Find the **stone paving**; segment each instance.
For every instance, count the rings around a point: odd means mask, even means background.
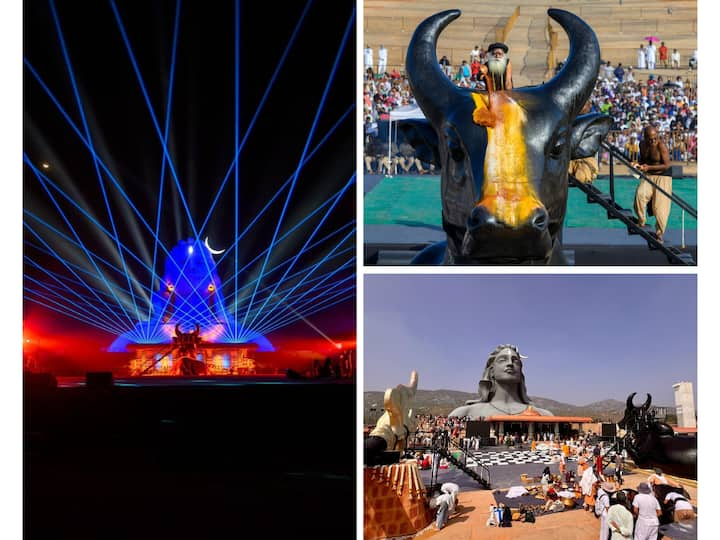
[[[513,522],[512,528],[498,528],[486,526],[490,505],[494,503],[492,490],[478,490],[477,485],[461,472],[455,469],[440,470],[439,482],[457,482],[460,486],[458,513],[448,521],[448,525],[440,531],[434,530],[433,524],[417,535],[416,540],[466,540],[495,539],[502,540],[513,539],[552,540],[585,540],[597,538],[599,534],[599,521],[591,512],[576,510],[538,516],[535,523],[527,523]],[[544,468],[542,464],[497,466],[490,469],[494,490],[511,485],[520,485],[519,473],[534,474],[534,467]],[[625,486],[634,488],[648,477],[646,472],[633,472],[625,475]],[[697,489],[695,482],[689,483],[682,482],[691,496],[691,503],[697,507]],[[550,470],[557,474],[556,463]],[[568,464],[569,471],[576,464]],[[461,477],[468,478],[469,482],[463,481]]]

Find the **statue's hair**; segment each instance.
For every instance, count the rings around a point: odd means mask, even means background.
[[[509,344],[503,344],[496,347],[490,354],[487,360],[484,372],[479,383],[479,387],[480,401],[486,403],[491,401],[496,391],[496,382],[494,376],[491,376],[493,366],[497,356],[503,351],[507,349],[511,350],[521,358],[523,358],[519,351],[517,346]],[[530,404],[530,400],[526,390],[525,377],[521,366],[521,374],[522,378],[520,383],[518,383],[518,395],[521,401],[526,404]]]

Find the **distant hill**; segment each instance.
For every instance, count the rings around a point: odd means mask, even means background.
[[[625,408],[625,402],[612,399],[595,402],[581,406],[572,405],[541,397],[531,396],[531,400],[540,408],[548,409],[556,415],[569,416],[588,416],[599,422],[617,421],[622,418]],[[478,394],[451,390],[439,389],[441,390],[418,390],[415,398],[414,407],[416,414],[446,415],[455,408],[463,404],[466,400],[478,398]],[[383,401],[384,391],[366,391],[364,395],[364,409],[363,414],[365,423],[373,423],[375,418],[380,415],[383,408]],[[371,413],[370,409],[375,404],[376,413]]]

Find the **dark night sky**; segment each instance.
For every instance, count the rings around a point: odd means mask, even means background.
[[[299,161],[348,23],[352,26],[308,152],[355,102],[355,21],[350,22],[355,2],[316,2],[310,8],[240,156],[238,230],[247,225],[293,173]],[[110,3],[61,1],[55,4],[95,150],[150,225],[155,226],[163,151]],[[189,209],[198,228],[204,219],[235,154],[235,3],[182,0],[168,147]],[[24,152],[33,164],[51,163],[47,175],[105,227],[111,226],[91,155],[30,71],[24,69]],[[240,9],[239,140],[243,138],[269,84],[306,4],[302,3],[243,2]],[[165,126],[176,5],[173,1],[120,1],[116,3],[161,131]],[[355,113],[354,108],[299,175],[280,234],[348,183],[355,169]],[[24,15],[24,55],[80,130],[85,131],[48,1],[27,0]],[[114,221],[124,244],[147,261],[153,245],[151,235],[141,227],[104,174]],[[166,168],[160,236],[167,249],[192,233],[170,171]],[[235,236],[234,172],[205,230],[215,248],[229,247]],[[284,191],[241,243],[239,258],[253,258],[270,243],[288,190]],[[66,232],[71,233],[27,164],[24,168],[24,208]],[[63,211],[91,251],[112,259],[112,247],[80,213],[61,201]],[[355,219],[355,189],[352,185],[317,234],[318,239]],[[354,328],[354,300],[337,305],[332,314],[320,318],[344,334]],[[319,222],[319,216],[273,253],[269,265],[295,253]],[[25,254],[46,267],[60,267],[35,247],[39,241],[25,230]],[[68,247],[45,231],[43,237],[73,260],[83,260],[81,253]],[[300,258],[297,269],[317,260],[330,249],[329,243]],[[246,281],[259,273],[259,262],[241,277]],[[37,231],[44,230],[35,220],[25,218]],[[131,271],[144,273],[130,261]],[[38,274],[26,265],[26,273]],[[227,266],[220,276],[230,275]],[[26,316],[33,311],[26,303]]]

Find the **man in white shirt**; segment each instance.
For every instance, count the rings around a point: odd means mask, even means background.
[[[382,76],[386,72],[388,55],[387,49],[381,44],[378,53],[378,69],[377,73]]]
[[[369,43],[364,50],[364,67],[366,72],[369,68],[373,68],[373,50],[370,46]]]
[[[634,540],[657,540],[659,525],[659,517],[661,514],[661,509],[659,503],[652,493],[650,486],[645,482],[641,482],[637,489],[638,493],[635,497],[632,504],[633,512],[637,519],[635,529]]]
[[[647,68],[651,70],[655,70],[656,58],[656,48],[651,40],[649,41],[646,50]]]
[[[475,45],[475,47],[470,53],[470,59],[469,63],[472,64],[476,59],[479,63],[481,53],[478,45]]]
[[[674,69],[679,69],[680,67],[680,60],[681,60],[679,51],[677,49],[673,49],[673,51],[671,54],[671,67]]]

